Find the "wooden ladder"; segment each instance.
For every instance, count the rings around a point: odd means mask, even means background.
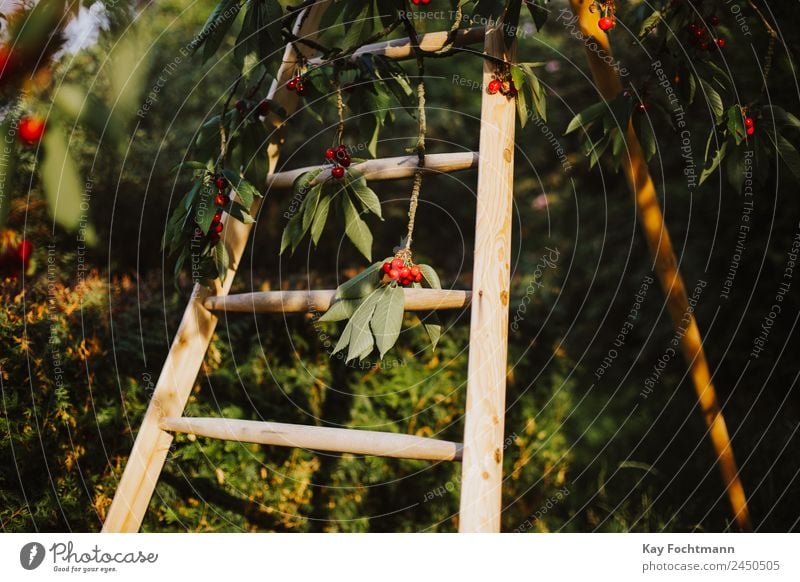
[[[335,291],[270,292],[228,295],[252,226],[225,219],[224,242],[232,261],[224,284],[218,284],[214,294],[196,284],[172,344],[104,524],[103,532],[134,532],[139,529],[176,432],[236,441],[349,453],[437,461],[462,461],[462,472],[459,527],[461,532],[499,532],[500,526],[510,272],[514,136],[516,107],[513,99],[483,91],[479,152],[426,155],[426,171],[449,172],[478,167],[477,208],[472,292],[407,288],[405,310],[462,308],[471,302],[471,315],[464,444],[408,435],[359,430],[228,419],[184,417],[184,410],[218,320],[215,312],[241,311],[265,313],[326,311]],[[290,114],[297,108],[297,95],[285,89],[299,55],[312,60],[315,56],[306,44],[297,42],[287,45],[281,66],[268,94]],[[417,156],[366,161],[356,166],[370,181],[411,178],[417,170]],[[454,42],[462,46],[483,40],[485,53],[499,59],[513,60],[515,47],[506,50],[501,29],[473,29],[459,31]],[[320,0],[301,12],[292,28],[297,38],[315,39],[322,14],[333,0]],[[410,38],[363,46],[359,52],[377,53],[396,60],[415,56]],[[276,173],[280,144],[272,142],[267,149],[270,188],[291,187],[295,177],[306,169]],[[442,48],[448,42],[448,31],[420,35],[419,46],[427,51]],[[492,64],[484,58],[483,86],[492,79]],[[259,205],[258,199],[250,212],[255,215]]]

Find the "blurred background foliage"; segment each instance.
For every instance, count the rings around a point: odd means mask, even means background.
[[[78,198],[90,191],[87,222],[53,219],[34,151],[21,147],[15,168],[7,168],[6,191],[14,192],[0,251],[28,239],[34,248],[27,272],[0,282],[0,392],[0,531],[98,531],[185,304],[188,282],[177,292],[159,243],[170,211],[190,182],[170,169],[191,154],[187,149],[202,121],[216,113],[235,75],[223,59],[202,65],[182,54],[216,3],[173,0],[123,7],[109,0],[111,18],[97,42],[60,59],[40,85],[27,87],[22,106],[63,127],[64,155],[74,161]],[[594,374],[608,353],[651,266],[623,177],[603,161],[590,171],[574,137],[561,135],[573,115],[598,99],[586,79],[583,49],[558,24],[520,38],[520,60],[543,63],[540,75],[548,90],[548,126],[567,152],[573,169],[567,173],[538,125],[517,130],[512,316],[522,317],[510,333],[506,430],[503,530],[509,531],[724,531],[730,526],[728,507],[682,359],[673,358],[649,399],[639,393],[673,334],[660,289],[651,285],[633,330],[601,379]],[[797,359],[798,285],[795,281],[760,359],[748,358],[782,278],[790,243],[798,231],[797,191],[781,166],[773,166],[756,195],[752,226],[729,300],[719,298],[737,241],[743,201],[718,175],[693,194],[686,190],[678,141],[667,127],[655,127],[660,150],[652,166],[686,283],[709,282],[696,309],[756,524],[761,531],[793,531],[799,519]],[[327,355],[322,334],[309,317],[231,316],[221,319],[186,414],[370,428],[458,440],[462,434],[469,314],[448,314],[445,334],[435,354],[424,350],[424,333],[409,325],[383,365],[359,369]],[[145,531],[455,531],[460,466],[332,454],[177,437],[144,524]],[[279,259],[278,250],[288,192],[268,192],[234,290],[331,287],[364,265],[354,251],[328,235],[323,245]],[[473,240],[475,172],[425,179],[416,235],[416,259],[436,266],[446,286],[468,288]],[[480,62],[470,55],[428,63],[428,141],[431,152],[477,149],[480,94],[459,81],[479,82]],[[286,168],[317,164],[334,130],[335,111],[322,109],[325,130],[312,115],[298,114],[285,136]],[[375,227],[375,249],[390,250],[404,233],[409,183],[378,183],[387,221]],[[760,80],[747,40],[736,35],[731,15],[721,14],[731,33],[726,59],[741,91],[758,92]],[[797,114],[796,79],[785,57],[776,60],[770,98]],[[380,137],[378,156],[399,155],[415,141],[415,121],[399,114],[395,126]],[[618,53],[632,71],[647,69],[649,59],[620,35]],[[702,103],[691,112],[699,152],[713,121]],[[790,2],[771,6],[779,22],[792,22]],[[541,268],[549,248],[559,254],[554,266]],[[366,139],[351,128],[347,140],[354,145]],[[444,22],[424,21],[420,26],[440,30]],[[797,37],[783,37],[797,57]],[[765,47],[765,35],[756,29],[755,46]],[[233,49],[232,35],[224,40],[220,54]],[[90,96],[96,106],[74,108]]]

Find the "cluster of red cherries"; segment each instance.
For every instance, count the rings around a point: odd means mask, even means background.
[[[413,283],[418,283],[422,281],[422,273],[417,265],[407,265],[403,259],[399,258],[395,258],[390,262],[384,262],[382,266],[382,272],[391,280],[397,281],[400,285],[406,287]]]
[[[243,99],[241,99],[236,102],[235,106],[241,115],[245,116],[254,106],[259,116],[266,117],[270,112],[270,102],[266,99],[259,102],[253,106],[253,102]]]
[[[215,178],[214,183],[217,189],[217,193],[215,197],[215,211],[208,233],[209,240],[212,246],[216,245],[220,241],[223,228],[222,221],[222,209],[229,201],[229,197],[225,194],[228,184],[226,180],[223,176],[219,175]],[[202,230],[199,226],[195,228],[194,237],[197,241],[204,237]]]
[[[723,49],[726,45],[726,40],[723,36],[714,38],[709,29],[705,28],[702,23],[692,22],[687,25],[687,29],[689,33],[689,40],[690,44],[695,44],[701,51],[709,51],[713,42],[719,49]],[[709,18],[709,23],[712,27],[717,25],[720,21],[719,17],[715,15]]]
[[[351,156],[349,154],[345,145],[341,144],[334,148],[328,148],[325,152],[325,158],[334,164],[333,168],[331,170],[331,176],[334,178],[339,179],[343,178],[346,172],[346,168],[350,166],[352,162]]]
[[[755,131],[755,124],[753,118],[749,117],[750,116],[745,115],[744,119],[744,123],[746,134],[750,136],[754,135]]]
[[[305,95],[306,89],[302,81],[302,77],[299,75],[295,75],[287,82],[286,87],[289,91],[295,91],[299,96]]]
[[[487,86],[487,92],[492,95],[495,94],[500,93],[510,98],[517,97],[518,91],[512,79],[502,80],[495,78],[490,81]]]
[[[23,239],[17,246],[9,245],[6,249],[0,256],[0,275],[14,278],[18,277],[20,272],[24,272],[27,270],[31,257],[33,249],[33,245],[30,241]]]

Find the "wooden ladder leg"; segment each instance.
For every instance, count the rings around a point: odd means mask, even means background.
[[[103,532],[138,532],[173,440],[172,434],[162,431],[159,424],[164,417],[181,417],[217,324],[217,317],[203,306],[203,302],[211,293],[203,287],[196,284],[156,386],[102,529]],[[247,225],[235,220],[225,220],[224,242],[232,260],[223,286],[219,284],[216,295],[227,295],[246,245],[252,225]],[[294,44],[289,44],[286,49],[283,60],[269,93],[287,112],[293,111],[297,104],[297,95],[281,89],[294,70],[296,58]],[[321,0],[299,14],[294,33],[301,37],[311,37],[316,33],[320,18],[332,0]],[[271,143],[267,150],[269,174],[274,172],[278,158],[278,143]],[[250,211],[255,215],[258,209],[259,200]],[[305,50],[301,44],[297,50]]]
[[[623,166],[628,183],[634,195],[643,230],[662,287],[666,295],[668,310],[675,326],[686,330],[681,340],[681,348],[689,369],[703,417],[707,425],[710,440],[714,448],[734,518],[739,528],[744,531],[752,530],[752,526],[745,493],[738,471],[729,435],[712,380],[698,325],[693,313],[688,310],[689,304],[684,282],[679,271],[671,242],[652,180],[637,137],[631,123],[626,136],[629,159]],[[606,99],[613,99],[623,90],[618,72],[594,52],[587,50],[587,56],[594,80],[601,95]],[[587,0],[571,0],[572,11],[577,18],[581,32],[587,37],[591,37],[607,55],[612,55],[608,37],[597,25],[598,15],[590,11],[591,2]]]
[[[484,90],[482,101],[475,242],[467,392],[459,524],[459,532],[499,532],[501,519],[501,495],[507,356],[513,190],[514,135],[516,118],[515,101],[500,94],[490,95]],[[484,53],[513,61],[514,49],[505,51],[502,28],[487,30]],[[491,81],[495,65],[484,58],[483,87]]]

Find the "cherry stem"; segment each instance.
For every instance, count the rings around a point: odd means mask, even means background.
[[[407,251],[410,261],[410,251],[413,238],[413,234],[416,214],[422,182],[422,170],[425,166],[425,157],[426,145],[425,143],[427,128],[425,105],[424,64],[424,59],[421,55],[417,55],[418,75],[417,93],[418,101],[418,132],[416,148],[418,159],[418,168],[414,175],[414,180],[410,199],[409,218],[406,240],[404,250]]]
[[[344,106],[342,92],[338,69],[337,70],[335,80],[336,97],[337,101],[338,121],[337,128],[336,145],[341,145],[342,143],[345,126],[344,117]]]

